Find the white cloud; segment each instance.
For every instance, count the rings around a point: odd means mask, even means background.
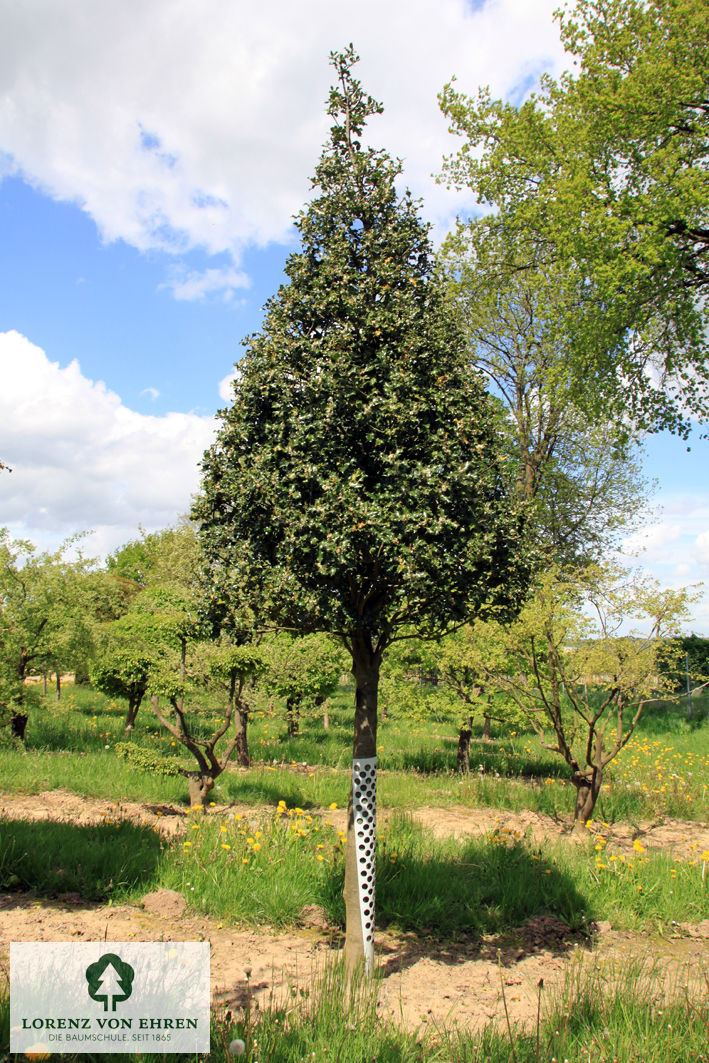
[[[239,377],[240,371],[238,365],[218,383],[218,391],[221,398],[225,403],[231,404],[234,399],[233,383]]]
[[[308,198],[310,176],[329,127],[323,104],[333,77],[327,54],[352,41],[363,58],[358,71],[366,89],[385,103],[385,115],[370,124],[371,140],[404,159],[406,179],[416,195],[424,195],[428,217],[443,227],[466,198],[437,186],[430,174],[440,169],[442,155],[457,148],[437,107],[436,94],[455,73],[461,91],[472,93],[488,82],[496,95],[513,95],[546,68],[557,74],[564,60],[552,14],[559,0],[492,0],[480,5],[459,0],[303,0],[276,0],[265,6],[238,0],[126,0],[115,3],[0,0],[0,153],[0,174],[14,168],[55,198],[77,202],[94,219],[106,241],[121,238],[141,249],[160,247],[180,251],[199,245],[211,253],[228,252],[237,266],[244,246],[286,240],[293,216]],[[175,289],[179,298],[210,291],[210,280],[187,279]]]
[[[220,294],[225,302],[232,302],[236,289],[249,287],[250,281],[245,273],[230,268],[222,269],[215,269],[211,268],[201,273],[191,272],[180,279],[175,278],[162,286],[171,288],[176,299],[184,301],[201,300],[207,295]]]
[[[0,509],[3,521],[13,535],[29,537],[43,547],[56,546],[64,537],[90,528],[95,533],[88,541],[87,552],[105,552],[136,535],[139,523],[149,529],[165,527],[189,507],[191,496],[199,487],[198,463],[212,440],[216,425],[215,419],[182,412],[149,417],[129,409],[102,383],[84,378],[77,360],[63,368],[48,359],[43,351],[17,332],[0,333],[0,455],[14,470],[0,479]]]
[[[709,529],[698,535],[695,542],[695,556],[699,564],[703,566],[709,566]]]
[[[153,387],[148,387],[143,389],[140,393],[141,396],[146,396],[155,401],[160,395],[159,390]]]
[[[679,523],[669,524],[665,522],[643,526],[622,541],[623,554],[634,556],[642,552],[645,561],[660,561],[665,562],[668,558],[668,547],[682,537],[683,529]]]

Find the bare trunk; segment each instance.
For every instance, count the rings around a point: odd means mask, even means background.
[[[489,743],[491,736],[491,718],[485,715],[482,736],[482,740]]]
[[[135,722],[141,702],[142,698],[131,698],[129,701],[125,722],[125,732],[130,733],[134,728]]]
[[[603,774],[602,769],[594,768],[590,778],[577,774],[572,777],[572,781],[577,790],[574,817],[574,831],[582,831],[586,822],[592,818],[597,799],[601,789]]]
[[[374,882],[373,878],[374,854],[359,853],[355,833],[354,782],[348,805],[347,838],[344,895],[346,914],[346,936],[344,954],[346,969],[351,971],[363,965],[369,970],[374,928]],[[353,762],[376,757],[377,704],[380,662],[380,655],[372,652],[370,640],[363,635],[353,641],[353,671],[356,687],[356,697],[354,725]],[[360,863],[364,869],[367,860],[371,865],[371,879],[369,883],[371,898],[366,908],[361,904],[359,874]]]
[[[467,726],[460,729],[458,738],[457,757],[457,763],[458,771],[462,773],[468,773],[470,770],[470,746],[472,734],[472,716],[468,721]]]
[[[235,716],[235,730],[237,762],[241,767],[250,767],[250,758],[248,746],[247,730],[249,713],[247,709],[242,709],[237,706]]]
[[[289,737],[293,737],[299,735],[299,702],[293,698],[288,698],[286,703],[287,725],[287,732]]]
[[[12,737],[18,738],[24,742],[25,731],[28,719],[27,714],[21,713],[15,713],[11,718],[10,724]]]
[[[190,772],[187,776],[188,780],[190,804],[192,809],[201,807],[203,812],[207,813],[208,801],[209,795],[214,786],[214,779],[207,775],[197,772]]]
[[[61,680],[60,673],[57,671],[55,676],[56,680],[56,690],[55,699],[58,703],[61,698]]]
[[[322,708],[323,712],[323,726],[324,730],[329,730],[329,714],[327,708],[328,700],[326,696],[318,695],[315,699],[315,708]]]
[[[48,677],[46,671],[43,675],[42,679],[43,685],[43,694],[45,697],[47,693]]]

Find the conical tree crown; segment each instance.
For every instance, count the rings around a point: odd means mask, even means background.
[[[383,647],[405,623],[438,630],[488,601],[506,602],[517,597],[522,571],[517,520],[506,498],[492,404],[477,376],[466,365],[463,339],[446,310],[428,234],[409,192],[400,197],[394,184],[402,168],[385,153],[363,146],[361,139],[366,119],[382,110],[352,75],[352,49],[332,57],[339,78],[328,99],[334,125],[314,177],[315,196],[296,221],[302,247],[286,262],[288,281],[268,303],[262,331],[248,340],[232,407],[222,413],[220,436],[204,461],[204,492],[196,507],[217,597],[237,586],[277,623],[302,630],[364,631]]]

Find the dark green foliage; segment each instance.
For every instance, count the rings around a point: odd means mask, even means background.
[[[235,594],[246,598],[280,625],[302,631],[323,630],[365,640],[379,654],[405,622],[427,632],[443,629],[486,603],[515,601],[523,578],[518,517],[509,508],[491,404],[480,379],[465,364],[463,340],[446,310],[427,231],[408,192],[400,198],[394,185],[401,168],[384,153],[361,145],[365,119],[381,110],[352,77],[353,52],[333,59],[341,80],[330,96],[331,139],[315,172],[316,197],[295,222],[303,245],[285,265],[289,280],[268,303],[262,331],[247,341],[232,406],[223,413],[217,441],[204,459],[203,492],[195,507],[216,600]]]
[[[690,635],[669,640],[665,650],[658,655],[658,668],[661,674],[671,680],[676,691],[686,692],[688,677],[691,688],[709,682],[709,639],[692,634]]]

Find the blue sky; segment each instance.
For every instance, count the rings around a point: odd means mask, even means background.
[[[371,126],[370,139],[404,160],[405,177],[439,236],[474,203],[462,193],[450,193],[433,181],[444,154],[457,148],[437,107],[436,95],[454,73],[463,92],[489,83],[494,94],[519,102],[545,69],[557,76],[565,64],[552,14],[557,0],[343,0],[274,1],[262,8],[234,0],[124,0],[119,4],[80,0],[0,0],[3,34],[0,44],[0,349],[3,386],[0,402],[0,455],[15,471],[0,475],[0,525],[49,549],[76,532],[90,530],[85,549],[102,556],[138,533],[172,524],[198,485],[197,461],[214,434],[214,413],[228,397],[227,380],[245,335],[258,328],[264,301],[277,289],[293,239],[292,216],[308,200],[309,180],[328,129],[323,105],[330,82],[329,51],[353,41],[362,57],[359,73],[367,89],[385,104],[385,114]],[[646,471],[659,482],[653,506],[638,515],[639,529],[626,542],[626,552],[670,587],[697,582],[709,574],[709,498],[706,441],[660,437],[646,442]],[[709,634],[709,603],[705,596],[695,609],[693,628]]]

